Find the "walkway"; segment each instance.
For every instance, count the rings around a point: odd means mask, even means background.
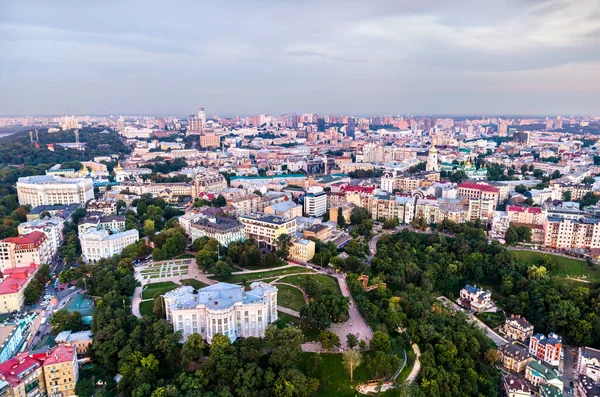
[[[333,323],[329,329],[331,331],[337,334],[342,342],[346,340],[347,334],[351,333],[356,335],[358,339],[364,340],[368,345],[372,337],[373,333],[371,329],[366,322],[359,311],[348,288],[346,281],[343,275],[339,274],[337,275],[331,275],[337,279],[343,296],[348,297],[350,301],[349,306],[349,320],[343,323]]]
[[[406,381],[408,384],[412,384],[416,379],[420,370],[421,364],[420,366],[420,361],[421,353],[419,348],[418,345],[413,343],[412,346],[413,351],[415,354],[415,362],[412,369],[410,374],[408,376]]]
[[[287,308],[278,305],[277,308],[278,311],[288,314],[295,317],[300,318],[300,313],[297,311]]]

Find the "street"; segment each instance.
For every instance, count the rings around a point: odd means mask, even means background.
[[[578,361],[577,357],[579,349],[575,346],[564,346],[563,352],[564,354],[564,359],[562,362],[562,366],[563,374],[562,379],[564,384],[563,393],[564,396],[569,396],[568,391],[571,387],[570,386],[570,382],[573,382],[574,386],[577,382],[577,375],[576,366]],[[577,396],[577,392],[576,388],[573,388],[573,395]]]

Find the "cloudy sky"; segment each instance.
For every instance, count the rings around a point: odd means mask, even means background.
[[[204,105],[208,115],[244,115],[257,113],[414,114],[466,114],[563,115],[600,113],[600,0],[524,0],[504,1],[420,0],[360,1],[346,0],[144,1],[0,0],[0,115],[31,114],[137,114],[188,115]]]

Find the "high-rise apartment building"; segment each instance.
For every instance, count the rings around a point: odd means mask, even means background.
[[[322,216],[327,210],[327,195],[323,188],[319,187],[310,187],[307,193],[304,197],[304,213],[309,216],[318,217]]]

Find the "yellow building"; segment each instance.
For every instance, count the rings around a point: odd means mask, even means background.
[[[257,243],[259,247],[264,247],[270,250],[274,250],[276,247],[276,241],[279,236],[283,234],[294,236],[296,232],[297,223],[295,218],[291,219],[287,219],[271,215],[252,214],[240,216],[238,220],[244,225],[245,234],[248,239],[254,239]]]
[[[50,352],[43,365],[45,382],[48,396],[71,396],[75,395],[75,389],[78,378],[78,369],[77,356],[75,348],[70,346],[59,346]]]
[[[293,244],[290,251],[290,255],[291,259],[296,260],[302,262],[307,262],[311,260],[314,256],[315,252],[315,245],[314,241],[309,240],[305,239],[298,239],[293,241]]]

